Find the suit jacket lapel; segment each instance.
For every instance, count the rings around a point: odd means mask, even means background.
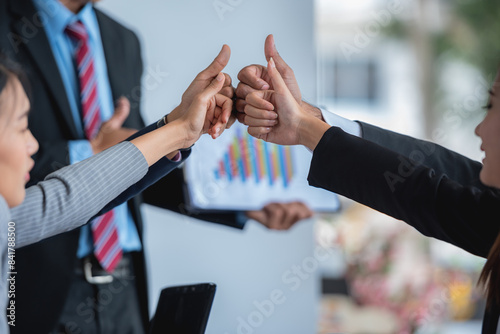
[[[108,77],[110,85],[113,101],[116,101],[120,97],[116,90],[120,86],[118,82],[121,77],[120,70],[124,68],[122,63],[123,55],[121,45],[121,43],[115,43],[116,37],[113,32],[112,28],[107,26],[107,21],[103,13],[96,9],[95,11],[100,31],[103,48],[107,66]]]
[[[78,133],[73,118],[64,85],[60,75],[59,69],[54,57],[47,37],[44,29],[39,27],[32,22],[37,19],[36,10],[31,0],[11,0],[10,3],[13,12],[19,15],[19,19],[15,20],[12,28],[14,33],[21,37],[23,44],[26,48],[32,59],[38,68],[42,76],[55,100],[65,122],[74,137],[78,139]],[[28,37],[26,34],[28,20],[36,29],[34,34],[31,30]]]

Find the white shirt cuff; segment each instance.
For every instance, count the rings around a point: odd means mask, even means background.
[[[331,126],[335,126],[341,128],[345,132],[354,136],[361,137],[362,130],[360,124],[354,121],[344,118],[321,107],[317,107],[321,112],[324,119],[327,124]],[[312,151],[308,148],[306,149],[312,153]]]
[[[324,119],[327,124],[341,128],[345,132],[354,136],[361,137],[361,128],[360,124],[356,122],[342,117],[323,108],[318,108],[320,109]]]

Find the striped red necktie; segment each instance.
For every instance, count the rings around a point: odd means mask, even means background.
[[[101,125],[101,119],[97,88],[97,80],[95,72],[93,56],[88,44],[88,35],[82,22],[78,21],[67,26],[65,30],[68,36],[74,40],[77,44],[75,56],[80,85],[82,114],[85,134],[88,140],[93,139],[97,134]],[[118,238],[118,233],[115,219],[114,210],[96,218],[91,223],[91,228],[93,233],[94,245],[94,253],[101,266],[107,271],[111,273],[122,258],[122,250]]]

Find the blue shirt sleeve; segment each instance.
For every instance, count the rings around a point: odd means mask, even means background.
[[[69,141],[68,146],[70,162],[70,164],[73,164],[81,161],[91,157],[92,155],[93,157],[93,151],[90,142],[87,140],[71,140],[73,141]]]

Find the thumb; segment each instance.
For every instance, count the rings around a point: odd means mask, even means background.
[[[125,97],[120,97],[118,101],[117,102],[116,107],[112,116],[106,123],[106,127],[110,129],[117,129],[121,128],[123,124],[129,115],[130,111],[130,104],[129,100]]]
[[[247,211],[246,214],[249,219],[252,219],[259,222],[263,224],[266,224],[268,217],[267,213],[263,210],[259,210],[261,211]]]
[[[219,93],[223,86],[225,79],[225,77],[223,73],[219,73],[204,90],[201,94],[202,99],[209,99],[216,95],[218,93]]]
[[[230,59],[231,51],[229,46],[225,44],[224,44],[220,52],[210,65],[205,69],[202,73],[206,74],[209,77],[214,77],[225,68],[228,63]]]
[[[291,94],[279,71],[277,70],[275,62],[273,58],[274,57],[271,57],[268,63],[268,68],[267,68],[269,76],[271,77],[271,81],[273,85],[274,91],[278,93],[284,94],[288,93]]]
[[[265,52],[266,60],[269,61],[271,57],[272,58],[274,59],[277,68],[280,73],[285,73],[284,71],[289,68],[288,64],[282,59],[276,47],[274,37],[271,33],[266,39],[265,44]]]

